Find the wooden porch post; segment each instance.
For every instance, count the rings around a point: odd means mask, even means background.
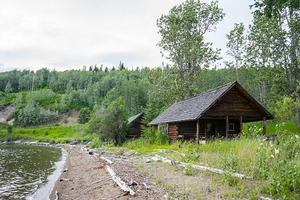
[[[266,118],[264,116],[263,121],[263,134],[266,135]]]
[[[226,139],[228,139],[229,133],[229,118],[230,117],[226,116]]]
[[[204,128],[205,140],[206,143],[207,139],[207,129],[206,131],[207,127],[207,122],[208,121],[204,120]]]
[[[243,129],[243,118],[244,117],[240,116],[240,135],[242,133]]]
[[[200,130],[199,118],[196,123],[197,129],[196,136],[197,144],[199,144],[199,128]]]

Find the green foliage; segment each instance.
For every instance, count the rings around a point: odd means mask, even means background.
[[[93,114],[88,124],[87,131],[87,133],[95,133],[101,138],[104,140],[107,140],[111,141],[116,144],[120,144],[124,142],[126,138],[127,128],[127,122],[128,116],[124,100],[120,97],[121,98],[118,98],[114,101],[105,109],[102,107],[95,107],[94,110]]]
[[[300,145],[300,138],[298,135],[292,136],[280,135],[280,144],[279,146],[262,142],[256,153],[256,162],[253,166],[253,172],[255,177],[260,180],[267,180],[267,184],[263,186],[264,192],[270,195],[275,197],[279,197],[283,199],[291,199],[295,198],[296,193],[299,193],[300,183],[299,165],[300,157],[299,159]]]
[[[101,126],[101,136],[104,138],[110,139],[116,144],[120,144],[124,142],[126,137],[127,131],[127,122],[128,116],[124,100],[122,98],[118,98],[109,105],[104,114]]]
[[[5,88],[5,93],[7,94],[12,92],[13,90],[10,82],[8,82]]]
[[[80,124],[83,124],[88,122],[89,121],[91,112],[89,108],[82,108],[79,113],[78,120]]]
[[[274,110],[275,112],[275,116],[278,121],[290,122],[294,122],[295,120],[295,113],[297,104],[292,98],[288,97],[284,97],[283,100],[279,101],[276,102],[276,106]]]
[[[15,125],[20,126],[30,126],[42,124],[45,124],[56,121],[58,118],[58,112],[55,112],[41,108],[37,106],[34,103],[30,102],[32,103],[28,103],[26,107],[22,109],[17,110],[15,113],[15,122],[14,120]]]
[[[40,90],[34,91],[27,95],[26,100],[27,102],[31,102],[32,101],[41,105],[47,105],[53,103],[54,103],[55,99],[55,93],[50,89],[44,89]]]
[[[12,132],[12,134],[8,134],[7,129],[8,128],[2,129],[0,127],[0,141],[5,139],[9,137],[11,141],[12,140],[16,140],[17,139],[33,141],[44,140],[46,143],[46,140],[50,142],[64,142],[73,140],[77,139],[81,136],[80,135],[76,135],[76,131],[75,130],[79,129],[79,132],[82,132],[81,127],[83,126],[56,126],[58,127],[52,126],[43,126],[45,127],[25,128],[14,128]],[[6,138],[1,138],[1,135],[5,137]]]
[[[205,41],[204,37],[206,33],[212,31],[219,22],[223,19],[224,15],[223,10],[218,7],[218,2],[214,1],[210,3],[203,3],[198,0],[187,0],[181,4],[172,8],[167,15],[163,15],[158,19],[157,24],[161,38],[159,45],[166,54],[168,59],[174,63],[175,67],[173,71],[179,75],[178,79],[176,78],[179,89],[182,93],[182,97],[188,97],[194,95],[196,87],[193,87],[193,84],[198,77],[195,76],[199,69],[208,67],[209,66],[219,59],[219,50],[214,50],[211,43]]]
[[[143,139],[149,144],[153,144],[160,145],[168,144],[169,140],[166,134],[161,131],[157,130],[156,131],[154,127],[143,127],[143,131],[141,137]]]
[[[184,175],[188,176],[192,176],[196,174],[197,172],[198,171],[190,166],[192,165],[188,165],[186,166],[185,167],[183,173]]]
[[[13,130],[13,127],[10,125],[8,125],[7,128],[7,132],[8,134],[12,134]]]
[[[100,138],[98,137],[94,137],[91,142],[89,146],[92,148],[96,148],[100,146],[102,142]]]

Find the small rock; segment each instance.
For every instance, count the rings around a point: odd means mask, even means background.
[[[62,182],[65,180],[61,178],[59,181]]]
[[[66,170],[65,168],[63,172],[67,172],[68,171],[67,167]]]
[[[90,150],[89,155],[93,155],[93,152],[91,151]]]
[[[151,159],[147,159],[146,162],[146,163],[150,163],[151,161]]]

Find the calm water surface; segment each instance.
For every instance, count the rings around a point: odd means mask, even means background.
[[[52,147],[36,146],[23,145],[17,144],[12,145],[0,145],[0,199],[6,200],[9,199],[26,199],[27,196],[31,195],[39,189],[43,185],[47,182],[47,177],[55,171],[55,162],[59,161],[61,157],[61,149]]]

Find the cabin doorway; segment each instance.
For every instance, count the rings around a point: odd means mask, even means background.
[[[206,128],[205,126],[206,130],[206,133],[208,137],[209,137],[215,134],[216,126],[215,128],[215,123],[213,122],[206,122]]]

